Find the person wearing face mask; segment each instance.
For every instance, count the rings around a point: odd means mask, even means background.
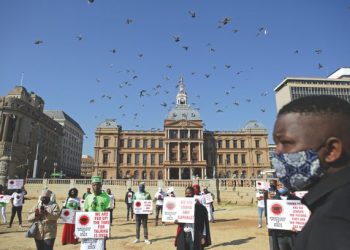
[[[133,202],[132,198],[133,200],[134,193],[131,188],[130,186],[128,189],[128,190],[125,195],[125,202],[127,206],[127,214],[126,221],[129,221],[129,215],[131,215],[132,222],[133,220],[134,222],[133,215]]]
[[[24,197],[26,193],[24,190],[20,189],[18,189],[12,194],[11,199],[12,207],[10,221],[8,227],[9,228],[11,228],[16,214],[17,212],[17,215],[19,223],[19,227],[22,228],[22,210],[24,202]]]
[[[143,225],[144,233],[144,242],[149,245],[151,242],[148,238],[148,228],[147,224],[148,218],[148,214],[135,214],[136,220],[136,238],[133,243],[137,243],[140,242],[140,230],[141,224]],[[135,193],[134,192],[133,201],[138,200],[152,200],[151,195],[147,192],[145,190],[145,184],[143,183],[142,182],[139,186],[139,191]]]
[[[290,190],[305,190],[309,192],[302,198],[302,203],[306,205],[311,212],[310,218],[296,238],[294,250],[308,249],[329,250],[349,249],[350,243],[350,214],[348,210],[350,204],[350,104],[342,99],[332,96],[308,96],[293,101],[283,107],[279,112],[274,127],[273,137],[276,145],[276,152],[272,160],[278,178]]]
[[[207,209],[200,203],[196,201],[195,205],[194,218],[194,223],[177,223],[178,225],[177,231],[175,239],[175,245],[178,250],[202,250],[206,247],[211,245],[211,240]],[[190,198],[195,197],[195,189],[190,186],[185,189],[185,197]]]
[[[59,206],[55,203],[51,201],[52,192],[46,188],[42,193],[40,197],[40,201],[30,210],[28,217],[28,222],[36,223],[37,227],[36,233],[35,233],[34,237],[37,249],[38,250],[52,250],[53,248],[57,233],[57,221],[60,215],[60,211]]]
[[[158,226],[159,214],[162,214],[163,209],[163,205],[164,197],[167,195],[163,191],[161,187],[159,187],[157,192],[154,197],[154,198],[156,202],[156,211],[155,226]],[[164,222],[161,223],[164,225]]]

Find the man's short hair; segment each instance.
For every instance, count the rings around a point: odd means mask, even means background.
[[[194,188],[191,186],[189,186],[185,189],[187,190],[191,190],[192,193],[194,193]]]
[[[279,112],[278,116],[285,114],[292,113],[301,113],[316,114],[333,115],[337,115],[342,114],[350,119],[350,103],[342,99],[335,96],[327,95],[320,95],[316,96],[307,96],[294,100],[282,107]]]

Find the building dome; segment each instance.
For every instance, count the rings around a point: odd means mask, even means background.
[[[193,108],[187,105],[178,105],[172,109],[168,114],[167,119],[170,120],[201,120],[199,112]]]
[[[117,124],[115,119],[106,119],[106,120],[99,124],[97,128],[118,128],[121,127]]]
[[[265,126],[261,123],[255,120],[250,120],[252,121],[248,121],[241,129],[242,130],[262,130],[260,129],[266,130]]]

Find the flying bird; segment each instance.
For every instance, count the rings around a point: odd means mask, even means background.
[[[318,63],[318,69],[322,69],[324,66],[322,64]]]
[[[188,12],[192,18],[195,18],[196,16],[196,12],[194,11],[188,11]]]
[[[43,40],[37,40],[33,43],[36,45],[39,45],[43,43]]]
[[[78,36],[77,34],[77,38],[80,42],[83,38],[81,34],[80,33]]]
[[[183,46],[181,47],[187,51],[189,48],[188,46]]]
[[[268,31],[267,32],[267,28],[263,27],[260,27],[258,30],[258,32],[256,36],[258,36],[262,34],[265,35],[267,35]]]
[[[232,66],[227,64],[224,66],[228,69]]]
[[[130,24],[134,21],[132,19],[128,18],[127,17],[126,24]]]
[[[266,112],[266,109],[262,108],[261,109],[260,108],[261,112]]]
[[[173,36],[173,38],[175,42],[179,42],[180,41],[180,37],[178,36]]]
[[[219,109],[216,110],[217,113],[221,112],[225,112],[223,110]]]
[[[209,78],[210,76],[210,74],[204,74],[206,78]]]
[[[95,103],[95,99],[92,99],[88,102],[91,103]]]
[[[167,103],[166,102],[162,102],[160,105],[164,107],[167,107]]]
[[[223,25],[221,27],[226,25],[230,23],[232,19],[231,17],[226,17],[219,21],[220,25],[221,24]]]
[[[94,0],[88,0],[88,4],[90,4],[94,3]]]
[[[140,98],[144,96],[145,96],[146,92],[146,90],[142,90],[139,92],[139,96]]]
[[[234,33],[236,33],[240,30],[236,29],[233,29],[232,32]]]
[[[116,53],[116,49],[114,48],[111,50],[109,51],[112,52],[114,55]]]
[[[322,49],[317,49],[316,48],[315,53],[318,54],[322,53]]]

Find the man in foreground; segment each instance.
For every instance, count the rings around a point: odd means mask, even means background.
[[[294,250],[309,249],[327,250],[348,249],[350,245],[350,214],[348,210],[350,206],[350,103],[333,96],[307,96],[293,101],[282,108],[279,112],[274,128],[273,137],[276,144],[276,153],[272,161],[278,178],[289,190],[308,190],[302,201],[311,210],[311,216],[301,232],[297,236]]]

